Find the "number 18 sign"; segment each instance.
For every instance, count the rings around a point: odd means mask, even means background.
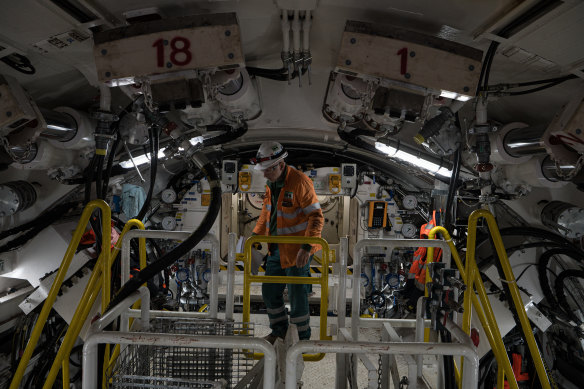
[[[200,15],[175,19],[149,22],[107,31],[97,34],[94,38],[94,53],[99,80],[113,84],[132,78],[185,70],[242,65],[244,61],[241,47],[239,27],[234,14],[221,14],[219,15]]]

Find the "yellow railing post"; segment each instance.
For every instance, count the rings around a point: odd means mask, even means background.
[[[49,314],[52,308],[76,251],[78,245],[93,211],[98,207],[102,212],[102,256],[104,252],[109,253],[109,249],[111,229],[111,215],[109,207],[103,200],[94,200],[87,204],[82,214],[79,222],[75,230],[71,241],[67,249],[54,281],[42,308],[30,338],[11,382],[10,389],[17,389],[21,382],[26,368],[39,339]]]
[[[472,265],[476,267],[474,260],[476,241],[476,228],[479,217],[486,219],[493,242],[502,268],[506,279],[506,283],[508,287],[526,340],[537,372],[540,383],[543,389],[550,389],[551,387],[549,379],[527,315],[521,297],[500,233],[494,217],[488,210],[480,209],[473,212],[469,218],[467,245],[467,257],[471,255],[472,261]],[[509,372],[505,372],[508,382],[510,378]]]
[[[263,236],[257,235],[251,237],[246,240],[244,248],[244,275],[243,318],[244,326],[250,321],[250,286],[252,282],[269,283],[298,284],[321,284],[320,328],[320,340],[331,340],[327,333],[328,286],[329,257],[330,253],[329,245],[324,239],[315,237],[289,236]],[[321,245],[323,254],[322,272],[320,278],[304,277],[272,276],[253,276],[250,269],[251,259],[251,251],[252,245],[257,242],[302,244],[305,243]],[[309,354],[303,355],[304,361],[320,361],[325,355],[323,352],[316,354]],[[254,358],[260,358],[263,354],[254,352]]]
[[[474,249],[471,251],[468,247],[474,247],[474,240],[476,236],[476,218],[474,221],[474,230],[471,230],[471,221],[469,218],[469,234],[467,242],[467,249],[466,267],[464,266],[450,235],[444,227],[438,226],[433,228],[429,234],[429,239],[434,239],[437,233],[441,233],[451,249],[452,257],[458,269],[463,282],[467,285],[464,298],[463,329],[465,333],[470,334],[470,328],[472,308],[473,306],[479,318],[497,361],[499,365],[499,369],[503,369],[507,377],[512,377],[507,381],[512,389],[518,389],[517,381],[515,379],[509,359],[506,353],[500,332],[482,280],[479,276],[478,269],[474,260]],[[433,259],[434,247],[429,247],[427,253],[427,261]],[[475,294],[475,287],[479,295],[479,299]],[[461,376],[463,371],[463,367],[461,362]],[[474,271],[469,271],[470,267]],[[475,233],[471,235],[471,231]]]

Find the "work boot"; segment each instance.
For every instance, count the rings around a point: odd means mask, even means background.
[[[262,338],[267,341],[271,344],[273,345],[278,338],[282,339],[283,340],[285,338],[276,335],[272,333]]]

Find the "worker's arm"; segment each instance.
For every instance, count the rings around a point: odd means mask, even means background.
[[[270,191],[269,188],[266,188],[266,192],[263,203],[261,212],[254,228],[252,232],[256,235],[268,235],[269,229],[268,224],[270,217],[270,211],[267,207],[268,200],[270,195]]]
[[[308,218],[308,224],[305,233],[305,237],[321,237],[321,233],[324,226],[324,217],[316,194],[311,182],[307,182],[302,188],[299,199],[299,203],[304,213]],[[303,244],[297,255],[296,262],[297,267],[304,267],[308,261],[312,247],[310,244]]]

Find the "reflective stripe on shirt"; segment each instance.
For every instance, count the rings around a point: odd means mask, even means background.
[[[290,227],[279,228],[277,229],[277,233],[278,235],[282,235],[291,234],[306,230],[308,226],[308,222],[304,222],[297,225]]]

